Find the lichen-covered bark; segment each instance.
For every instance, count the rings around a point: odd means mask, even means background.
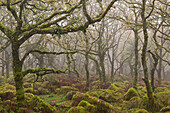
[[[16,88],[16,92],[17,102],[19,106],[22,106],[24,103],[24,94],[23,81],[22,66],[22,64],[19,58],[19,47],[17,43],[17,42],[18,41],[12,43],[12,49],[13,65],[13,71],[14,77]]]
[[[134,76],[133,87],[136,88],[136,86],[138,78],[138,35],[137,30],[134,31],[135,39],[135,61],[134,72]]]
[[[143,31],[144,39],[142,51],[142,63],[144,75],[143,81],[145,82],[146,87],[147,91],[148,103],[148,109],[152,110],[153,112],[154,110],[154,99],[153,94],[150,83],[149,82],[148,76],[149,76],[147,64],[146,55],[148,42],[148,38],[147,25],[147,20],[148,17],[149,16],[145,17],[145,10],[146,4],[146,0],[143,0],[142,11],[141,15],[143,24]]]

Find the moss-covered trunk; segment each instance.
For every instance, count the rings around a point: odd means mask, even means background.
[[[142,63],[144,75],[144,79],[143,79],[145,83],[147,91],[148,101],[148,110],[151,110],[153,113],[154,109],[154,98],[150,83],[149,82],[148,76],[149,76],[146,57],[147,50],[148,40],[149,36],[148,38],[147,23],[148,25],[147,20],[148,17],[145,17],[145,10],[146,4],[146,0],[143,0],[143,3],[141,16],[143,24],[143,31],[144,39],[142,51]]]
[[[136,86],[138,78],[138,34],[137,30],[134,30],[135,40],[135,61],[134,72],[134,76],[133,87],[136,88]]]
[[[21,106],[24,104],[24,93],[23,82],[22,67],[22,63],[19,58],[19,47],[17,43],[15,42],[13,43],[12,44],[12,49],[13,65],[13,71],[14,77],[16,88],[16,96],[18,105]]]

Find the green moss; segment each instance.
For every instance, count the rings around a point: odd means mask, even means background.
[[[86,109],[81,106],[76,106],[78,107],[73,107],[68,110],[67,113],[88,113],[84,110]]]
[[[78,89],[70,86],[61,86],[61,88],[57,88],[55,91],[56,94],[66,94],[70,91],[78,91]]]
[[[159,111],[164,112],[170,112],[170,105],[166,107],[164,107]]]
[[[115,94],[116,93],[111,90],[107,90],[101,94],[99,98],[105,101],[110,103],[111,101],[111,103],[116,102],[117,98],[115,95]]]
[[[131,88],[125,93],[124,98],[126,100],[130,100],[132,97],[137,96],[138,96],[138,94],[136,90],[137,89]]]
[[[90,103],[91,104],[95,105],[97,108],[97,112],[100,113],[110,113],[113,108],[113,106],[111,104],[104,101],[95,97],[90,96],[87,94],[85,94],[82,99],[83,100],[84,100]]]
[[[111,90],[112,90],[116,91],[120,89],[116,86],[114,85],[116,84],[110,84],[112,85],[108,88]]]
[[[37,96],[33,96],[30,102],[30,107],[38,112],[38,111],[42,111],[44,113],[48,113],[46,112],[50,113],[54,113],[55,112],[55,108],[49,104],[47,103],[46,103]]]
[[[134,112],[135,113],[150,113],[146,110],[144,109],[140,109]]]
[[[93,105],[86,101],[82,100],[78,105],[79,106],[81,106],[85,108],[85,111],[87,111],[91,113],[96,113],[97,111],[97,110],[96,106]]]

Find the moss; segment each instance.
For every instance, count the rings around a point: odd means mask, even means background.
[[[111,85],[108,89],[116,91],[120,89],[116,86],[114,85],[116,84],[111,84]]]
[[[97,110],[96,106],[93,105],[86,101],[82,100],[78,105],[79,106],[81,106],[85,108],[85,111],[87,111],[91,113],[96,113],[97,111]]]
[[[68,110],[67,113],[88,113],[84,110],[86,109],[81,106],[76,106],[78,107],[73,107]]]
[[[56,94],[66,94],[70,91],[78,91],[78,89],[70,86],[61,86],[61,88],[57,88],[55,91]]]
[[[33,96],[30,102],[30,107],[38,112],[38,111],[42,111],[42,113],[48,113],[46,112],[51,113],[55,112],[55,108],[49,104],[47,103],[46,103],[37,96]]]
[[[89,94],[91,96],[98,97],[104,92],[106,91],[102,89],[97,89],[99,90],[91,90],[86,93]]]
[[[130,100],[132,97],[137,96],[138,96],[138,94],[136,90],[137,89],[131,88],[125,93],[124,98],[126,100]]]
[[[135,113],[150,113],[146,110],[144,109],[140,109],[134,112]]]
[[[95,97],[90,96],[87,94],[85,94],[82,99],[83,100],[84,100],[90,103],[91,104],[95,105],[97,108],[97,112],[102,113],[110,113],[112,111],[113,107],[112,105],[102,100]]]
[[[164,107],[159,111],[164,112],[170,112],[170,105],[166,107]]]
[[[111,103],[116,102],[117,98],[114,93],[116,93],[111,91],[113,90],[106,90],[106,92],[103,92],[100,96],[99,98],[107,102],[113,102]]]
[[[49,94],[49,93],[48,89],[47,89],[40,87],[36,90],[38,90],[38,94],[42,95]]]
[[[155,89],[155,93],[168,91],[168,88],[166,87],[158,87]]]
[[[73,95],[76,94],[76,91],[71,91],[66,94],[66,99],[72,100]]]
[[[163,91],[165,92],[160,92],[155,94],[155,98],[157,99],[154,99],[158,101],[158,103],[162,103],[164,107],[165,106],[166,106],[170,105],[170,100],[169,102],[170,95],[170,91]]]
[[[24,88],[24,91],[27,93],[33,93],[33,88]]]

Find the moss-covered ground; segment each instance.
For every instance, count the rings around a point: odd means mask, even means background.
[[[0,79],[0,113],[59,113],[146,113],[151,112],[147,110],[148,106],[148,100],[145,86],[143,81],[139,81],[137,85],[137,89],[132,88],[132,82],[126,80],[122,81],[122,75],[120,80],[116,80],[114,83],[106,82],[108,83],[103,83],[97,80],[92,80],[89,88],[86,87],[86,83],[83,79],[79,79],[71,77],[64,77],[60,75],[54,75],[46,76],[44,81],[40,80],[34,84],[31,75],[24,79],[25,97],[26,101],[24,106],[18,109],[16,105],[15,89],[15,85],[11,77],[7,80]],[[156,83],[156,87],[154,92],[155,104],[155,112],[166,113],[170,112],[169,110],[170,102],[170,81],[162,81],[161,86]]]

